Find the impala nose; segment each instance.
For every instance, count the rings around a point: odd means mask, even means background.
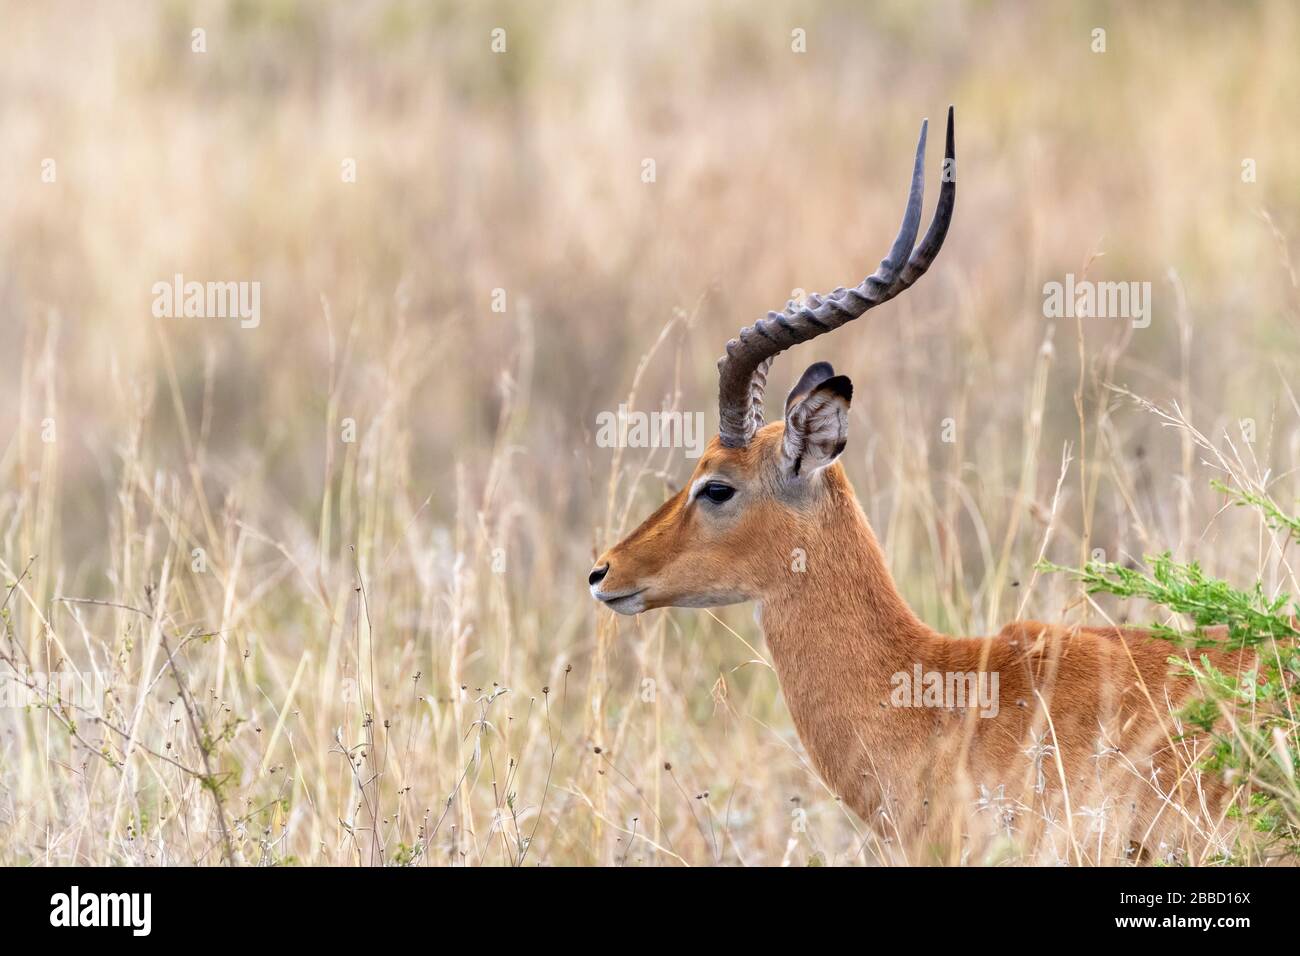
[[[594,568],[589,575],[588,579],[589,585],[593,587],[601,582],[605,577],[610,567],[608,562]]]

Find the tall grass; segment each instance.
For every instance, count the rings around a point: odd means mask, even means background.
[[[929,624],[953,633],[990,633],[1017,615],[1066,622],[1147,619],[1150,609],[1034,569],[1168,552],[1238,586],[1300,594],[1293,562],[1264,517],[1225,505],[1210,477],[1289,507],[1300,495],[1299,296],[1292,247],[1300,222],[1300,142],[1292,114],[1298,13],[1284,1],[1200,16],[1136,5],[841,4],[176,3],[117,8],[4,3],[0,58],[0,591],[4,687],[22,700],[0,709],[0,863],[559,865],[853,864],[919,859],[843,808],[807,764],[748,607],[615,618],[593,606],[583,583],[592,559],[690,474],[683,451],[598,448],[594,417],[620,404],[715,413],[715,359],[729,335],[790,295],[858,281],[893,235],[918,118],[956,103],[961,188],[955,226],[936,268],[906,299],[842,332],[832,357],[856,385],[847,467],[906,597]],[[1153,324],[1043,319],[1042,284],[1066,274],[1154,283]],[[151,317],[150,286],[178,272],[192,279],[261,281],[262,325]],[[947,848],[950,862],[1055,862],[1055,849],[1027,834]],[[825,351],[779,360],[772,379],[790,378]],[[509,51],[490,53],[490,30],[505,27]],[[1093,27],[1107,28],[1107,53],[1089,50]],[[793,28],[807,30],[808,53],[790,52]],[[206,29],[207,53],[190,52],[193,28]]]

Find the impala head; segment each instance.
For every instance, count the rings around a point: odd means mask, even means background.
[[[707,607],[763,598],[787,573],[791,549],[834,533],[833,514],[853,497],[838,460],[846,445],[852,383],[823,361],[809,367],[788,395],[783,421],[764,425],[763,401],[767,377],[774,356],[792,346],[834,330],[910,287],[930,267],[946,236],[955,200],[953,110],[948,113],[944,174],[932,224],[918,246],[915,242],[920,225],[927,126],[922,124],[906,211],[896,240],[877,270],[856,287],[788,303],[784,313],[771,312],[727,343],[726,353],[718,362],[720,430],[701,456],[691,480],[633,532],[599,558],[588,579],[592,595],[618,613],[631,614],[662,606]]]

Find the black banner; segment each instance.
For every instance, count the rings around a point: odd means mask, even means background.
[[[1230,942],[1242,933],[1278,931],[1294,923],[1294,902],[1300,881],[1291,869],[693,869],[635,869],[602,870],[532,868],[532,872],[417,867],[406,869],[0,869],[0,908],[6,927],[21,934],[96,936],[127,944],[148,940],[193,943],[197,932],[254,933],[253,924],[282,924],[295,942],[371,942],[429,930],[428,917],[442,914],[441,927],[483,928],[479,920],[504,903],[522,926],[554,927],[567,921],[605,923],[617,933],[652,913],[671,936],[673,920],[717,919],[731,933],[763,932],[773,918],[862,933],[883,929],[936,934],[937,945],[957,928],[996,924],[1082,937],[1135,935],[1147,940],[1198,934]]]

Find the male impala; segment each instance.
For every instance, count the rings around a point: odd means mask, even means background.
[[[588,579],[592,596],[622,615],[668,606],[704,608],[754,600],[779,680],[800,738],[825,782],[879,834],[950,845],[970,820],[984,818],[1006,833],[1034,824],[1075,860],[1121,857],[1136,844],[1155,852],[1203,839],[1218,826],[1223,783],[1195,770],[1196,741],[1180,738],[1169,715],[1189,690],[1188,678],[1169,676],[1170,645],[1135,629],[1059,628],[1032,621],[1013,623],[991,639],[941,636],[917,618],[901,597],[839,459],[846,446],[852,384],[823,361],[808,367],[785,401],[783,420],[764,425],[764,389],[772,359],[785,349],[834,330],[909,288],[928,268],[945,240],[955,202],[953,113],[949,108],[943,181],[932,225],[914,250],[921,215],[926,124],[922,125],[906,211],[896,241],[876,272],[856,287],[808,297],[741,330],[719,362],[720,434],[709,443],[688,485],[598,560]],[[958,675],[957,685],[991,688],[995,700],[967,706],[960,700],[900,696],[900,675]],[[1245,670],[1238,654],[1211,655],[1228,672]],[[1093,853],[1105,834],[1110,852]]]

